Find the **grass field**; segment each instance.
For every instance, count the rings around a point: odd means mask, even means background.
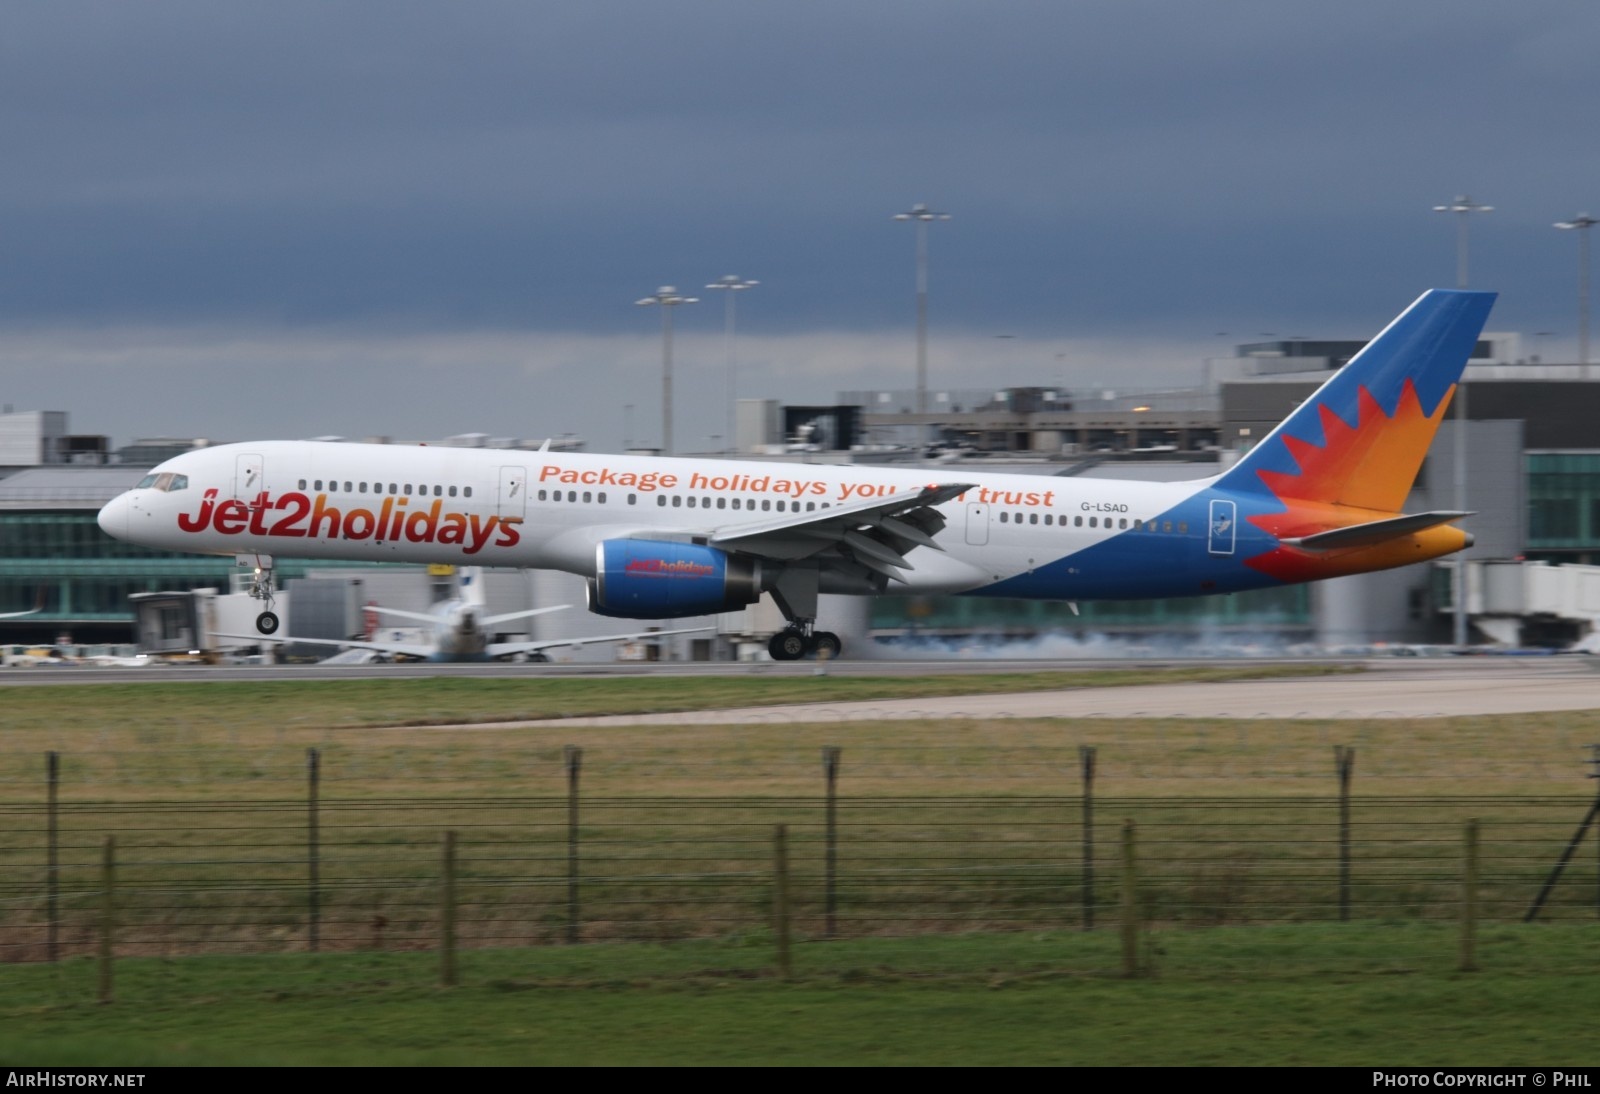
[[[1482,971],[1457,973],[1455,939],[1450,930],[1425,926],[1325,926],[1161,932],[1148,941],[1149,974],[1122,980],[1114,932],[949,937],[810,945],[796,950],[794,979],[785,982],[772,971],[770,939],[754,937],[735,943],[559,947],[464,954],[459,987],[442,990],[431,955],[331,955],[124,961],[119,965],[113,1005],[95,1004],[93,963],[12,967],[0,981],[0,1064],[13,1066],[235,1064],[474,1065],[1081,1065],[1594,1066],[1600,1063],[1592,1012],[1600,935],[1594,928],[1498,928],[1488,934]]]
[[[1595,856],[1580,852],[1540,927],[1516,923],[1593,796],[1585,746],[1600,739],[1600,711],[1449,719],[1261,722],[1062,719],[561,729],[489,725],[544,713],[620,712],[875,696],[1143,683],[1168,673],[1028,674],[879,681],[836,677],[712,680],[430,680],[0,689],[0,957],[0,1057],[9,1062],[764,1063],[1353,1063],[1571,1062],[1580,1002],[1593,994]],[[1114,928],[1081,934],[1081,747],[1095,747],[1099,926],[1114,923],[1121,821],[1136,820],[1149,979],[1120,981]],[[439,993],[427,949],[437,937],[439,839],[446,827],[461,833],[463,987]],[[124,902],[116,1006],[95,1007],[91,953],[96,936],[99,843],[116,834]],[[59,751],[65,962],[33,965],[42,956],[44,751]],[[1483,973],[1454,973],[1463,823],[1483,823]],[[770,976],[773,824],[789,826],[798,948],[793,984]],[[840,940],[821,942],[823,748],[840,747]],[[1335,746],[1354,747],[1354,923],[1336,919]],[[306,955],[307,749],[319,752],[324,954]],[[551,945],[567,936],[567,745],[581,749],[582,946]],[[417,724],[436,719],[485,725],[446,732]]]

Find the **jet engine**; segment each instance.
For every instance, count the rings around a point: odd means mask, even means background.
[[[638,619],[657,619],[709,614],[739,609],[757,601],[761,590],[761,568],[758,560],[728,554],[719,549],[691,543],[639,539],[608,540],[597,546],[595,577],[588,582],[588,607],[591,612],[608,616]]]

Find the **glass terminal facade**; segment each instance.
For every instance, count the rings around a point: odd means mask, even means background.
[[[27,510],[0,511],[0,613],[43,609],[37,614],[0,623],[11,641],[54,639],[63,632],[79,643],[129,642],[133,637],[133,611],[128,598],[131,593],[214,588],[227,593],[233,575],[241,572],[232,556],[193,555],[159,551],[122,542],[106,535],[97,525],[97,510]],[[308,568],[419,569],[411,565],[275,559],[278,584],[306,575]]]
[[[1525,455],[1528,496],[1527,554],[1530,559],[1564,563],[1600,564],[1600,453],[1567,452],[1559,453],[1535,453]]]

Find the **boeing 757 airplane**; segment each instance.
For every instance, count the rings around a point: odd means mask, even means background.
[[[1425,293],[1263,440],[1220,475],[1190,482],[1160,483],[864,467],[291,441],[219,445],[171,458],[101,510],[99,525],[119,539],[168,550],[235,555],[256,570],[253,592],[265,602],[257,629],[274,632],[272,556],[560,569],[586,577],[590,611],[623,618],[662,619],[739,609],[769,591],[789,623],[768,645],[775,660],[840,652],[838,636],[816,629],[818,594],[899,595],[953,594],[1067,600],[1156,598],[1224,593],[1380,570],[1442,557],[1471,545],[1471,535],[1452,525],[1464,512],[1403,513],[1402,506],[1496,297],[1491,293],[1433,290]]]

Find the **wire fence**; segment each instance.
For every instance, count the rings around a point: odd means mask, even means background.
[[[114,959],[135,956],[441,950],[441,981],[454,983],[457,949],[699,939],[774,942],[779,971],[787,976],[791,941],[1090,930],[1118,936],[1125,976],[1147,967],[1152,932],[1227,927],[1460,924],[1460,968],[1474,968],[1478,929],[1534,920],[1586,926],[1600,920],[1600,868],[1590,836],[1600,798],[1540,788],[1582,786],[1567,748],[1501,750],[1486,768],[1482,748],[1383,750],[1357,778],[1356,747],[1322,739],[1227,727],[1180,739],[1172,733],[1103,750],[1004,733],[965,732],[938,746],[823,747],[819,753],[765,733],[686,746],[677,738],[633,753],[614,746],[595,756],[525,738],[485,748],[481,743],[214,747],[0,756],[0,963],[98,956],[101,999],[110,1000]],[[1271,930],[1274,965],[1299,951]],[[1600,748],[1593,748],[1586,774],[1600,776]],[[1509,955],[1517,945],[1503,933],[1494,943]]]
[[[1343,778],[1325,795],[1097,796],[1093,750],[1080,752],[1076,794],[853,795],[840,792],[838,749],[826,754],[815,794],[773,796],[610,796],[585,792],[582,752],[563,753],[564,794],[326,795],[321,756],[308,752],[299,796],[62,800],[53,753],[45,793],[0,805],[0,961],[41,961],[99,952],[110,936],[121,955],[423,949],[437,945],[447,922],[455,945],[485,947],[752,936],[770,933],[781,889],[785,929],[804,939],[899,937],[949,932],[1093,929],[1124,921],[1131,902],[1144,929],[1357,921],[1454,921],[1468,904],[1485,924],[1542,921],[1592,922],[1600,917],[1600,863],[1584,837],[1596,804],[1582,795],[1365,796]]]

